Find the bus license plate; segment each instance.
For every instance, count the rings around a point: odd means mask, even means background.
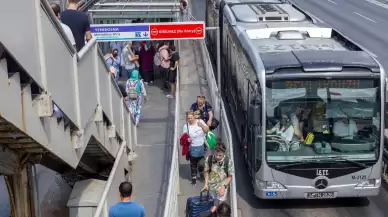
[[[333,192],[310,192],[312,193],[307,193],[306,198],[309,199],[324,199],[335,198],[335,193]]]

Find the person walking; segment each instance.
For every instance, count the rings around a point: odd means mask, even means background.
[[[71,43],[74,48],[76,48],[76,43],[72,32],[70,28],[60,20],[60,10],[61,10],[59,5],[57,4],[51,4],[50,6],[61,25],[67,37]]]
[[[119,54],[118,56],[118,51],[117,49],[113,49],[112,51],[104,56],[105,61],[111,73],[114,74],[115,78],[116,78],[116,82],[117,82],[121,72],[120,70],[121,66],[120,68],[121,63],[120,62],[121,60]]]
[[[217,143],[213,154],[206,158],[205,163],[205,167],[204,171],[205,177],[205,183],[202,191],[206,191],[209,190],[210,195],[215,199],[221,202],[226,201],[227,197],[228,188],[233,176],[234,170],[232,160],[226,153],[226,146],[222,143]]]
[[[172,43],[169,47],[169,48],[171,52],[170,67],[170,71],[168,75],[168,79],[170,86],[170,94],[167,95],[168,98],[175,98],[176,86],[177,70],[180,58],[179,54],[176,50],[176,48]]]
[[[122,52],[121,61],[122,59],[122,64],[124,68],[128,75],[128,79],[132,77],[131,76],[132,71],[136,69],[137,71],[139,68],[139,57],[135,51],[133,49],[132,45],[132,41],[127,41],[126,45],[123,49]]]
[[[148,84],[148,82],[153,83],[154,80],[153,75],[154,75],[153,70],[153,58],[155,54],[155,48],[152,46],[151,41],[142,41],[141,44],[139,53],[140,63],[140,72],[141,76],[144,80],[145,84]]]
[[[162,42],[159,49],[158,49],[160,61],[160,72],[161,76],[164,81],[164,86],[167,90],[168,88],[168,76],[170,69],[170,59],[171,59],[169,47],[167,44],[167,42],[163,42],[163,44]]]
[[[192,179],[191,181],[192,185],[196,185],[197,177],[198,171],[202,180],[204,180],[203,169],[203,164],[205,153],[205,134],[208,132],[209,128],[204,121],[196,118],[193,112],[187,112],[187,121],[183,128],[183,134],[187,134],[190,138],[189,155],[191,174]]]
[[[71,30],[75,39],[77,52],[78,52],[84,47],[85,43],[85,38],[87,42],[88,41],[92,39],[92,35],[90,29],[90,24],[88,15],[84,12],[78,11],[80,0],[68,0],[68,6],[67,10],[65,10],[60,14],[61,20],[62,22],[68,26]]]
[[[127,104],[129,108],[131,113],[133,116],[135,121],[135,125],[138,126],[140,117],[142,104],[145,99],[146,95],[147,95],[146,92],[143,81],[139,78],[139,71],[137,70],[133,70],[131,74],[131,78],[127,80],[126,86],[127,100]]]
[[[136,202],[131,201],[131,199],[133,191],[133,187],[131,183],[132,182],[122,182],[119,187],[120,198],[121,200],[120,202],[112,206],[109,211],[109,217],[145,217],[145,210],[144,206]]]

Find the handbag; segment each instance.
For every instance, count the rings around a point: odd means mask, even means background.
[[[216,129],[219,125],[219,121],[215,118],[213,117],[211,125],[209,128],[211,129],[209,130],[213,130]]]

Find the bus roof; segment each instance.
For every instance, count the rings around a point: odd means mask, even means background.
[[[236,34],[243,47],[248,53],[253,55],[247,55],[251,58],[256,57],[260,57],[262,61],[261,67],[268,73],[274,73],[277,69],[291,67],[291,65],[300,67],[304,70],[307,70],[307,62],[311,71],[315,60],[321,71],[340,70],[344,67],[362,67],[376,73],[380,72],[379,64],[371,57],[369,53],[334,29],[321,27],[315,24],[313,18],[292,4],[279,0],[250,1],[248,0],[227,0],[227,9],[224,9],[225,16],[229,21],[233,27]],[[299,59],[303,56],[303,60]]]

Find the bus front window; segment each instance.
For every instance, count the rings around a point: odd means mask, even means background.
[[[357,161],[368,160],[377,160],[380,146],[380,103],[379,80],[366,79],[350,80],[333,79],[329,80],[319,79],[321,80],[289,80],[267,81],[266,94],[266,154],[268,162],[289,162],[307,159],[321,159],[339,157]]]

